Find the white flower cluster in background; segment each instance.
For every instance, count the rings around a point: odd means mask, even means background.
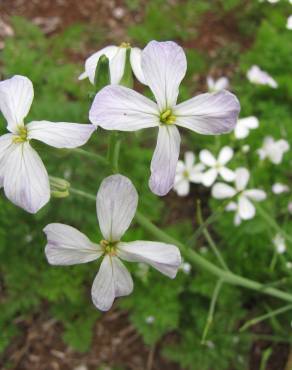
[[[212,191],[212,196],[217,199],[223,199],[234,198],[235,200],[229,203],[226,208],[227,211],[235,211],[234,224],[239,225],[242,220],[248,220],[253,218],[256,213],[256,209],[252,202],[255,201],[262,201],[266,198],[266,194],[263,190],[257,189],[246,189],[249,181],[250,175],[249,171],[245,168],[238,168],[235,172],[234,188],[224,183],[217,183],[213,186]]]

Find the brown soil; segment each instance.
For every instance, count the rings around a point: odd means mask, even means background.
[[[18,319],[18,325],[22,334],[16,338],[0,360],[1,369],[26,370],[71,370],[80,368],[82,370],[82,366],[87,370],[96,370],[100,365],[108,366],[103,370],[110,370],[112,366],[120,366],[126,370],[158,370],[162,369],[175,370],[181,370],[176,364],[170,362],[163,358],[159,352],[159,344],[153,348],[145,346],[140,336],[129,322],[127,318],[127,313],[122,311],[117,311],[113,309],[101,317],[96,323],[94,330],[94,335],[92,344],[89,352],[83,353],[78,353],[63,343],[62,336],[63,328],[58,322],[50,317],[44,307],[40,313],[24,320]],[[164,339],[164,341],[171,341],[171,337]]]

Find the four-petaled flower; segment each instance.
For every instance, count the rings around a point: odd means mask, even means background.
[[[236,138],[238,139],[242,139],[246,138],[249,134],[249,132],[251,129],[255,129],[259,127],[259,121],[256,117],[252,116],[244,118],[238,120],[235,127],[234,132]]]
[[[0,187],[4,186],[4,192],[8,199],[16,205],[31,213],[35,213],[49,201],[50,195],[49,177],[42,161],[37,153],[30,145],[30,140],[35,139],[57,148],[74,148],[82,145],[86,143],[96,128],[90,124],[80,124],[60,122],[38,121],[33,121],[24,126],[24,119],[27,115],[32,103],[34,94],[32,82],[26,77],[17,75],[0,83],[0,109],[7,122],[7,128],[10,132],[0,137]]]
[[[266,72],[260,69],[259,66],[255,65],[254,65],[248,70],[247,75],[247,77],[250,82],[254,84],[265,85],[269,86],[273,88],[277,88],[278,87],[278,83]]]
[[[98,191],[96,201],[97,213],[100,229],[104,239],[98,244],[93,243],[83,234],[73,227],[58,223],[50,224],[44,229],[48,240],[45,251],[49,263],[55,265],[71,265],[93,261],[103,256],[99,271],[93,283],[92,290],[92,301],[99,310],[106,311],[110,309],[116,297],[129,295],[133,289],[133,282],[130,274],[120,259],[131,262],[142,262],[150,265],[170,278],[174,278],[181,263],[181,258],[179,250],[176,246],[159,242],[145,241],[122,242],[121,238],[128,228],[135,214],[138,201],[138,194],[130,180],[121,175],[113,175],[104,179]]]
[[[207,77],[207,82],[208,90],[211,92],[217,92],[226,89],[228,89],[229,85],[229,81],[227,77],[220,77],[219,79],[215,80],[210,76]]]
[[[239,102],[233,94],[224,90],[213,94],[205,93],[177,105],[179,86],[186,73],[187,66],[186,57],[182,48],[173,42],[163,42],[151,41],[142,52],[141,64],[146,84],[150,87],[156,99],[156,103],[133,90],[122,86],[111,85],[104,88],[96,95],[89,114],[90,121],[94,124],[108,130],[133,131],[156,126],[159,130],[157,143],[151,164],[151,175],[149,183],[150,189],[156,194],[162,196],[167,194],[173,186],[180,147],[180,136],[177,126],[184,127],[201,134],[214,135],[229,132],[233,129],[236,123],[240,109]]]
[[[177,164],[176,173],[174,184],[174,189],[179,196],[185,196],[189,194],[190,188],[190,183],[201,183],[202,179],[202,172],[205,167],[202,163],[195,164],[195,154],[189,151],[184,154],[184,161],[179,160]]]
[[[119,84],[124,75],[126,64],[126,59],[127,51],[130,47],[130,61],[131,67],[136,77],[141,83],[145,83],[143,73],[141,67],[141,49],[135,47],[131,47],[129,43],[123,43],[119,46],[108,46],[95,53],[88,58],[85,62],[85,71],[79,76],[79,80],[84,80],[82,79],[88,78],[93,85],[95,83],[96,71],[97,66],[100,59],[103,55],[107,57],[109,61],[110,79],[110,84]]]
[[[263,160],[267,158],[274,164],[280,164],[282,161],[283,156],[288,150],[289,152],[290,147],[289,143],[286,140],[282,139],[275,141],[273,137],[267,136],[264,140],[262,148],[258,149],[258,154],[260,159]]]
[[[223,183],[217,183],[213,186],[212,191],[212,196],[217,199],[225,199],[232,198],[237,196],[237,202],[231,202],[227,205],[226,210],[229,211],[235,211],[235,216],[234,221],[235,225],[239,225],[241,222],[241,220],[246,220],[251,219],[255,216],[256,210],[251,200],[256,201],[262,201],[266,198],[266,194],[263,190],[257,189],[246,189],[249,179],[250,175],[248,170],[244,168],[238,168],[235,172],[235,188],[234,188],[227,184]]]
[[[203,186],[211,186],[219,175],[226,181],[233,181],[235,177],[234,172],[225,166],[232,158],[234,153],[231,147],[225,146],[220,150],[217,160],[209,150],[202,150],[199,155],[200,157],[200,161],[205,165],[210,168],[203,174],[202,181]]]

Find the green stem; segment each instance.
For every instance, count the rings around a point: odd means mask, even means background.
[[[91,152],[89,152],[80,148],[71,149],[73,150],[71,151],[81,155],[91,158],[95,159],[96,160],[102,164],[106,166],[110,165],[109,164],[108,160],[102,156],[98,154]]]
[[[292,309],[292,304],[288,304],[290,305],[286,305],[276,310],[269,312],[268,313],[252,319],[246,322],[239,330],[241,332],[246,330],[250,327],[256,324],[265,320],[273,317],[283,313]]]
[[[113,173],[118,173],[119,171],[119,165],[118,167],[120,149],[121,141],[118,132],[113,131],[110,136],[109,138],[108,155],[108,161],[112,170]]]
[[[222,256],[214,241],[209,233],[207,228],[204,226],[203,231],[202,231],[210,247],[217,258],[222,267],[226,270],[229,271],[229,269]],[[198,201],[197,206],[197,217],[199,225],[204,225],[204,222],[202,217],[202,213],[201,208],[200,201]]]
[[[70,187],[69,192],[83,197],[90,200],[96,201],[96,196],[93,195],[81,190]]]
[[[221,278],[216,284],[212,297],[209,310],[205,327],[203,333],[201,343],[204,344],[206,343],[206,338],[211,325],[212,325],[215,309],[216,304],[217,302],[220,291],[224,282]]]
[[[137,222],[143,227],[160,240],[165,243],[174,244],[179,247],[182,253],[189,261],[206,271],[212,274],[230,284],[247,288],[268,295],[281,299],[285,301],[292,302],[292,295],[277,289],[246,278],[240,276],[233,273],[229,271],[226,271],[218,267],[204,258],[197,252],[187,247],[182,243],[178,241],[161,230],[157,227],[143,215],[137,211],[135,217]]]
[[[146,217],[138,211],[136,213],[135,219],[143,228],[163,242],[175,245],[180,248],[183,255],[192,263],[215,276],[223,281],[232,285],[239,286],[259,292],[292,303],[292,295],[272,287],[240,276],[228,271],[222,269],[205,259],[198,253],[161,230],[156,226]],[[94,201],[96,200],[96,196],[74,188],[70,188],[70,192]]]

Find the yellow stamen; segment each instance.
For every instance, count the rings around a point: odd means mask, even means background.
[[[103,250],[104,254],[112,256],[115,256],[117,254],[116,247],[117,242],[110,242],[106,240],[101,240],[100,243],[100,245]]]
[[[129,42],[122,42],[120,45],[121,48],[130,48],[131,46]]]
[[[167,109],[167,110],[161,113],[160,116],[160,122],[164,124],[169,124],[167,125],[173,124],[176,120],[176,116],[172,114],[172,110],[171,109]]]
[[[15,143],[21,143],[27,141],[27,128],[24,126],[18,126],[18,134],[14,136],[13,141]]]

